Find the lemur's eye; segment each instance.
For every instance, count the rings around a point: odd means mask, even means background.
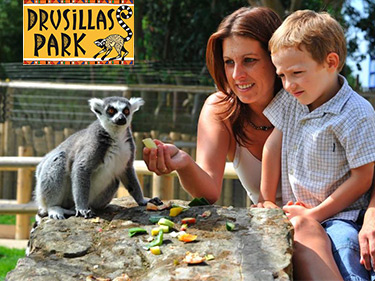
[[[127,116],[131,113],[130,112],[129,108],[125,108],[123,111],[123,113],[126,117]]]
[[[106,111],[108,115],[112,116],[117,113],[117,110],[113,107],[108,107]]]

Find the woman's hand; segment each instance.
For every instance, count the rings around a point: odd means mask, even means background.
[[[361,257],[360,262],[368,270],[374,269],[375,261],[375,208],[369,208],[366,213],[363,225],[360,231],[358,236],[360,247],[360,253]]]
[[[272,209],[276,209],[281,207],[278,207],[275,203],[271,201],[265,200],[266,201],[258,202],[259,203],[251,206],[254,207],[263,208]]]
[[[143,158],[149,170],[156,173],[158,175],[163,175],[168,174],[177,169],[184,167],[186,164],[184,163],[186,158],[183,154],[185,153],[177,148],[175,145],[169,144],[165,144],[158,140],[154,140],[154,141],[158,148],[148,148],[146,146],[143,150]]]

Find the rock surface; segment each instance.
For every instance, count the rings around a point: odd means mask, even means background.
[[[73,217],[60,221],[44,218],[41,223],[31,235],[31,252],[29,256],[19,260],[15,269],[8,274],[6,280],[10,281],[29,280],[37,281],[72,280],[130,280],[134,281],[211,280],[236,280],[292,280],[292,227],[281,210],[253,209],[212,206],[191,207],[172,219],[176,224],[175,229],[179,231],[181,217],[196,217],[196,223],[188,227],[186,232],[197,235],[197,240],[190,243],[183,243],[169,233],[165,233],[160,255],[154,255],[143,248],[150,236],[151,230],[155,225],[149,221],[150,216],[161,215],[169,215],[169,210],[157,211],[146,211],[145,207],[138,207],[131,198],[114,199],[114,201],[94,219],[86,219]],[[190,265],[183,261],[187,251],[205,256],[210,253],[215,258],[196,265]],[[134,227],[144,227],[149,233],[129,237],[128,229]],[[227,231],[225,222],[232,222],[235,226],[234,231]],[[173,200],[175,204],[187,206],[188,202]],[[205,217],[201,216],[206,210],[209,215]]]

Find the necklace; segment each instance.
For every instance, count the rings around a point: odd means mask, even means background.
[[[252,127],[257,130],[259,130],[266,131],[274,128],[274,126],[257,126],[249,120],[248,121],[249,123],[251,127]]]

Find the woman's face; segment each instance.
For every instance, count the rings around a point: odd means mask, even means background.
[[[242,102],[246,104],[258,103],[261,104],[266,105],[272,100],[273,96],[276,73],[269,54],[262,48],[260,42],[252,38],[241,36],[232,36],[223,40],[223,57],[226,77],[230,87],[240,100]]]

